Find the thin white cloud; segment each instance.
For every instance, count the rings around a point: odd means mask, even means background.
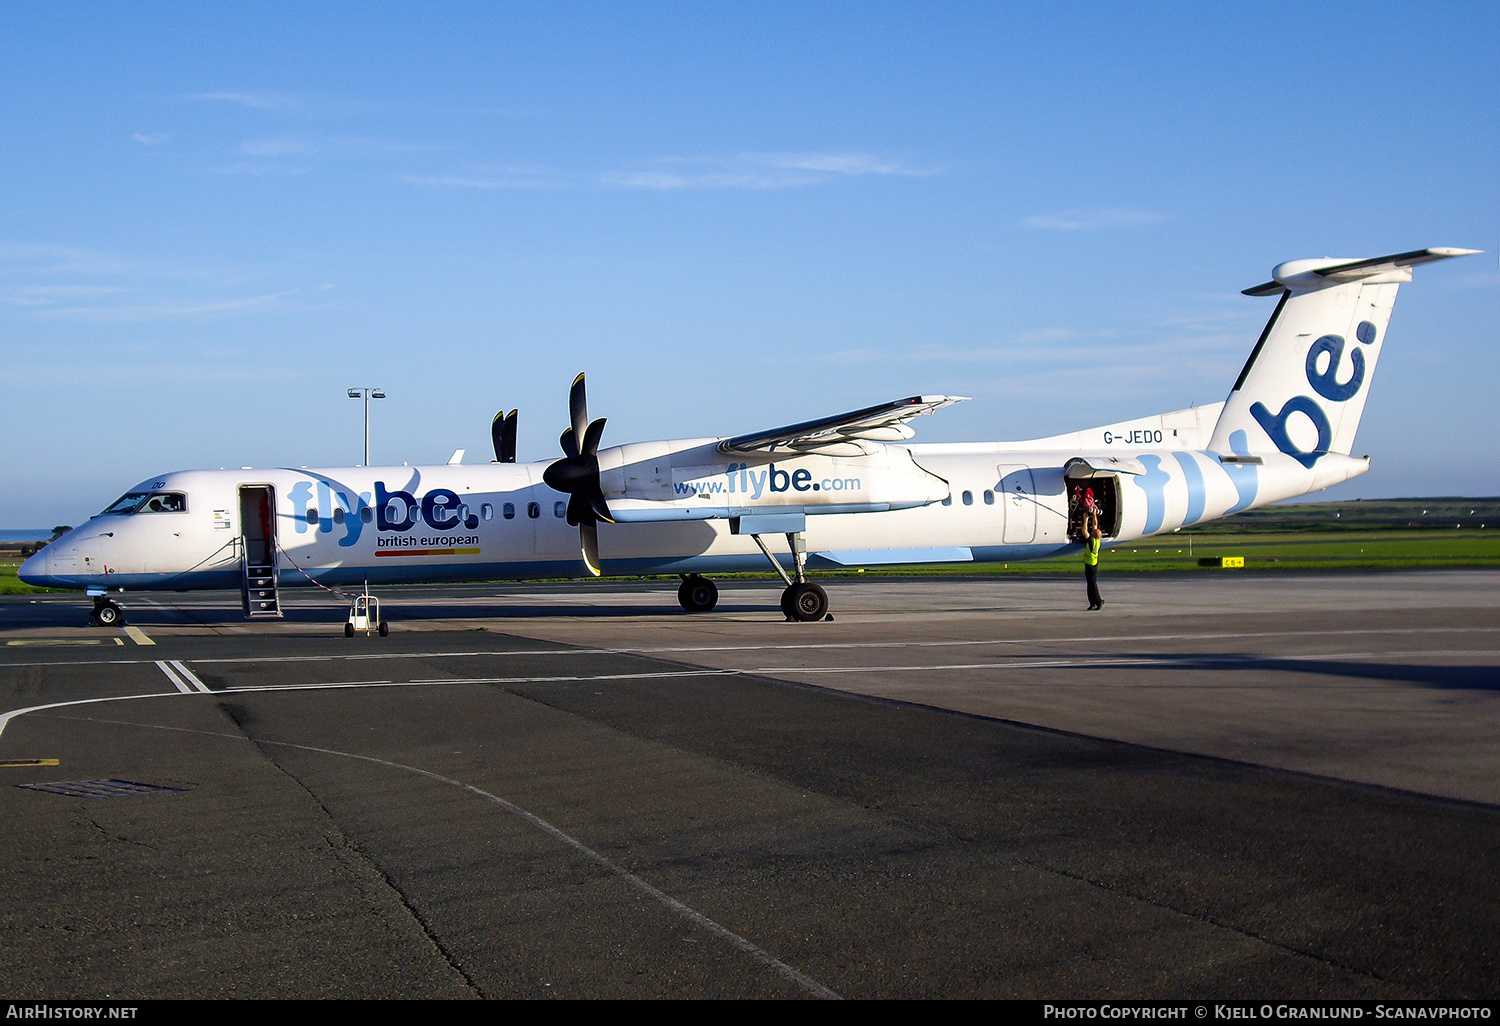
[[[153,146],[160,145],[168,139],[167,133],[159,132],[154,132],[150,133],[131,133],[131,139],[140,144],[146,146]]]
[[[221,102],[262,110],[286,109],[301,106],[300,101],[293,94],[249,91],[220,91],[188,95],[187,99],[196,101]]]
[[[605,188],[661,191],[733,189],[746,190],[774,190],[804,187],[862,176],[926,176],[941,173],[941,169],[916,167],[866,153],[748,153],[726,157],[661,157],[637,168],[612,170],[591,175],[533,166],[471,164],[453,173],[403,175],[401,180],[418,186],[483,190],[593,186]]]
[[[400,179],[410,184],[432,187],[486,190],[539,188],[557,188],[566,183],[544,176],[519,174],[512,176],[445,175],[426,176],[405,175]]]
[[[656,190],[703,189],[725,189],[768,190],[792,188],[817,184],[827,179],[822,175],[760,172],[730,172],[678,173],[655,171],[612,172],[601,175],[598,180],[599,184],[609,187]]]
[[[918,177],[940,173],[940,169],[915,167],[867,153],[747,153],[726,157],[680,157],[660,158],[644,168],[606,172],[595,180],[605,187],[659,190],[704,189],[770,190],[806,187],[845,178],[864,176],[885,176]]]
[[[282,164],[241,162],[230,163],[209,168],[209,173],[223,175],[249,175],[254,176],[275,175],[298,175],[307,173],[309,168]]]
[[[286,298],[297,294],[298,289],[280,292],[208,302],[188,303],[163,303],[115,306],[61,307],[39,311],[34,315],[37,319],[61,321],[125,323],[149,321],[215,319],[256,312],[278,304]]]
[[[217,319],[310,305],[307,299],[293,299],[309,289],[303,287],[266,291],[263,274],[227,273],[222,269],[149,260],[128,260],[62,245],[0,242],[0,316],[37,321],[112,323]],[[258,279],[261,291],[254,291]]]
[[[1064,231],[1092,231],[1121,228],[1131,228],[1164,222],[1168,218],[1160,213],[1134,208],[1091,208],[1064,211],[1056,213],[1030,216],[1024,219],[1022,225],[1031,228]]]
[[[53,306],[62,301],[121,294],[129,290],[119,286],[80,285],[75,284],[55,284],[16,287],[0,293],[0,304],[25,307]]]

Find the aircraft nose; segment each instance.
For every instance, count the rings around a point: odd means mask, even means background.
[[[36,586],[46,586],[51,583],[51,545],[39,551],[22,563],[18,570],[18,578],[24,583]]]

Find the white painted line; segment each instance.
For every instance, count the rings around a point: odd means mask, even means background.
[[[138,627],[132,625],[128,625],[123,628],[125,634],[131,638],[137,645],[146,646],[152,646],[156,644],[143,630]]]
[[[179,660],[173,660],[170,665],[175,668],[185,681],[191,684],[195,690],[201,693],[211,693],[209,688]]]
[[[182,679],[176,674],[171,666],[165,661],[157,660],[155,664],[167,677],[173,684],[179,692],[186,694],[192,693],[193,689]]]

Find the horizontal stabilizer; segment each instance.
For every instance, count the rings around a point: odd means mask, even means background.
[[[1477,253],[1482,251],[1447,247],[1434,247],[1399,254],[1356,260],[1326,258],[1288,261],[1273,268],[1273,280],[1243,291],[1244,295],[1257,296],[1275,295],[1293,287],[1314,287],[1390,275],[1385,280],[1392,282],[1410,282],[1410,268],[1417,264]]]

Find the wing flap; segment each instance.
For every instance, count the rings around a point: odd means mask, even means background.
[[[912,437],[915,433],[907,424],[911,419],[968,399],[960,396],[915,396],[825,418],[732,437],[719,443],[720,452],[731,453],[773,452],[780,450],[799,452],[823,452],[834,454],[856,448],[861,441],[897,441]]]

